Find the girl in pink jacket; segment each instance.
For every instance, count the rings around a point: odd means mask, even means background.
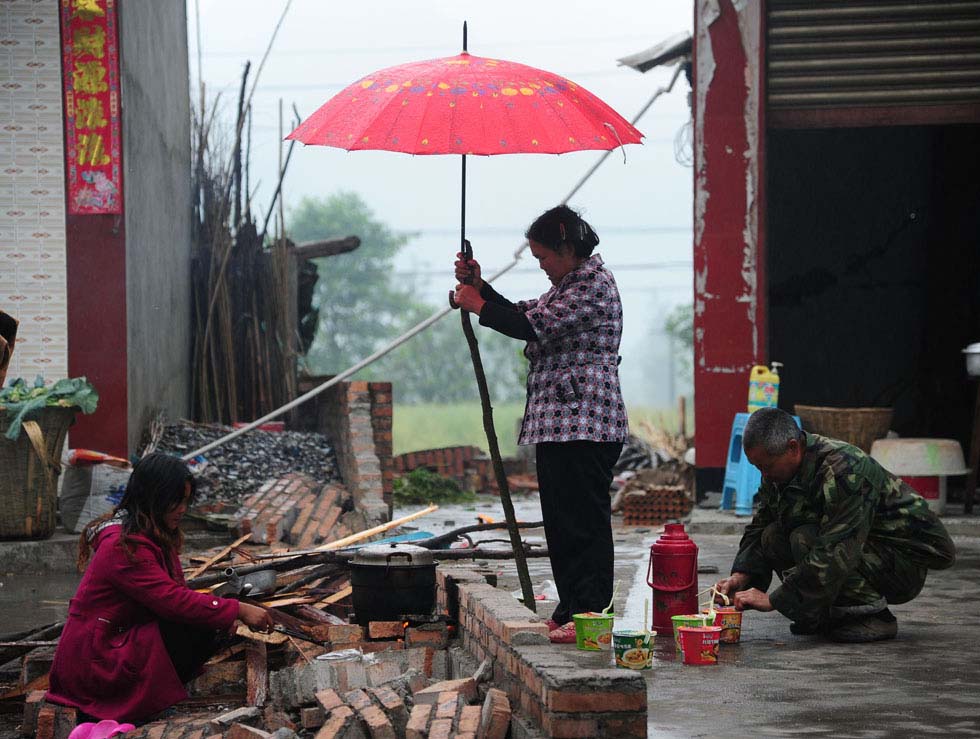
[[[79,548],[79,567],[89,563],[74,598],[70,601],[68,616],[53,662],[47,701],[74,707],[90,718],[140,722],[186,698],[184,683],[193,678],[213,652],[220,634],[228,634],[237,618],[255,630],[272,630],[272,618],[263,608],[194,591],[186,586],[179,558],[183,537],[178,525],[195,490],[195,481],[184,461],[164,454],[149,454],[135,465],[123,498],[114,512],[90,523],[82,533]]]

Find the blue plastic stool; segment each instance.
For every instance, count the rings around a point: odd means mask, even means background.
[[[737,516],[751,516],[753,512],[753,501],[762,479],[761,473],[745,456],[742,445],[744,430],[751,413],[736,413],[732,426],[720,509],[729,510],[734,507]],[[794,416],[796,423],[800,425],[800,417]]]

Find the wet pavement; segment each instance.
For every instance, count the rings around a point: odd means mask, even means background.
[[[747,613],[744,618],[741,644],[721,646],[720,664],[714,666],[686,666],[675,655],[670,634],[656,638],[653,669],[643,672],[649,684],[649,736],[658,738],[705,737],[722,734],[773,736],[883,737],[980,736],[980,670],[975,656],[980,629],[976,616],[980,606],[980,537],[955,537],[959,560],[951,570],[931,573],[922,594],[912,602],[892,608],[899,621],[899,637],[894,641],[868,645],[840,645],[790,634],[787,621],[777,613]],[[0,634],[52,622],[63,615],[78,578],[73,575],[18,576],[0,572]],[[621,583],[615,606],[617,628],[638,628],[642,624],[644,601],[651,591],[645,582],[649,548],[659,533],[654,529],[614,525],[617,578]],[[476,522],[480,513],[503,521],[502,507],[495,501],[445,507],[412,523],[419,529],[437,534]],[[739,535],[694,533],[692,537],[700,548],[700,565],[726,573],[737,549]],[[586,667],[612,666],[610,653],[578,652],[573,645],[554,646],[569,652]],[[494,560],[489,564],[499,572],[500,586],[511,591],[520,589],[512,560]],[[537,496],[515,498],[518,520],[541,520]],[[547,558],[528,559],[536,593],[551,575]],[[503,531],[473,533],[474,540],[507,539]],[[543,530],[525,530],[525,539],[543,544]],[[709,587],[720,575],[701,574],[700,588]],[[549,617],[552,603],[538,603],[538,614]],[[396,517],[412,511],[396,510]]]
[[[643,672],[648,681],[649,736],[665,739],[730,735],[862,737],[980,736],[980,669],[975,656],[980,629],[976,616],[980,602],[980,537],[955,537],[959,558],[952,570],[931,572],[921,595],[912,602],[891,608],[900,622],[897,640],[865,645],[839,645],[816,638],[791,635],[787,620],[778,613],[749,612],[744,615],[741,644],[722,646],[718,666],[684,666],[674,651],[671,635],[656,638],[653,669]],[[651,591],[645,582],[649,548],[658,535],[655,530],[614,525],[617,579],[622,583],[616,600],[617,628],[638,628],[643,622],[643,603]],[[694,534],[701,567],[714,566],[726,574],[737,549],[739,535]],[[501,506],[482,503],[475,506],[450,506],[417,523],[426,530],[439,531],[473,523],[477,513],[503,518]],[[612,665],[609,653],[580,652],[572,645],[555,646],[574,654],[584,667]],[[537,499],[524,497],[515,503],[519,520],[537,520]],[[519,588],[512,562],[494,562],[501,574],[501,586],[513,590]],[[551,574],[546,560],[531,559],[530,568],[535,590]],[[718,580],[718,574],[701,574],[701,589]],[[545,603],[538,614],[551,615]]]

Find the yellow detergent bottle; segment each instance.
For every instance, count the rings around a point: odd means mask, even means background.
[[[748,399],[748,412],[751,413],[761,408],[770,407],[777,407],[780,377],[777,370],[783,363],[771,362],[771,369],[763,365],[753,366],[750,372],[750,377]]]

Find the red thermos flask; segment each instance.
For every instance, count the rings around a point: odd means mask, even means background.
[[[647,583],[653,590],[653,617],[652,628],[662,633],[672,633],[672,615],[698,614],[697,590],[698,548],[685,532],[683,524],[666,524],[664,534],[651,546],[647,577]]]

